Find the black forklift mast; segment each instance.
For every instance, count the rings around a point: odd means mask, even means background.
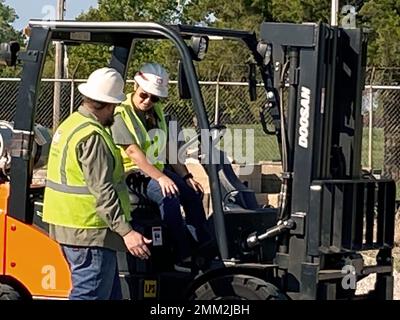
[[[32,177],[33,164],[33,160],[31,156],[34,134],[33,129],[41,77],[48,46],[51,38],[51,34],[48,28],[33,28],[31,36],[36,41],[30,41],[26,51],[19,54],[20,60],[23,61],[24,66],[17,99],[16,113],[14,119],[14,125],[11,154],[10,183],[9,215],[24,222],[32,223],[32,216],[28,213],[33,211],[33,204],[30,200],[30,192],[29,190]]]
[[[282,273],[282,284],[288,292],[298,292],[297,298],[312,299],[322,296],[335,295],[328,284],[322,287],[317,284],[329,273],[332,279],[340,279],[340,271],[332,272],[333,266],[326,262],[336,254],[342,261],[348,254],[370,249],[377,249],[386,262],[386,266],[381,265],[377,276],[388,299],[391,295],[390,284],[393,279],[386,267],[393,247],[395,186],[394,181],[363,179],[361,172],[361,146],[362,132],[361,97],[364,84],[366,36],[361,29],[348,30],[323,24],[291,24],[263,23],[261,29],[261,39],[272,44],[275,70],[275,87],[281,87],[280,79],[288,75],[288,102],[285,117],[287,130],[283,131],[283,175],[284,196],[288,210],[281,218],[294,223],[295,228],[280,237],[276,261]],[[377,231],[372,230],[376,214]]]

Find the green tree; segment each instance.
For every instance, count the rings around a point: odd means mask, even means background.
[[[23,39],[21,33],[15,30],[11,24],[16,20],[17,16],[14,9],[4,4],[4,0],[0,0],[0,26],[1,30],[0,35],[0,42],[18,41],[22,45]],[[4,67],[0,69],[0,77],[13,77],[18,75],[20,71],[20,68],[4,68]]]
[[[219,28],[228,28],[259,32],[260,24],[264,21],[301,23],[306,22],[329,22],[330,16],[330,0],[273,0],[269,1],[261,0],[235,0],[227,1],[201,0],[181,1],[182,6],[178,8],[176,0],[148,0],[144,1],[128,0],[99,0],[98,8],[92,8],[77,18],[83,21],[155,21],[165,23],[179,23],[194,25],[198,24]],[[375,65],[390,66],[399,65],[400,28],[399,5],[399,0],[367,0],[364,5],[358,17],[359,25],[368,26],[372,30],[370,38],[369,51],[369,62]],[[243,44],[235,41],[211,41],[205,61],[198,64],[197,68],[200,78],[206,80],[215,80],[222,69],[221,80],[239,81],[246,76],[248,71],[246,65],[250,57]],[[135,45],[134,58],[131,63],[128,75],[130,79],[139,65],[146,61],[157,61],[167,66],[171,74],[171,78],[176,78],[176,65],[178,58],[177,53],[168,41],[137,41]],[[76,69],[75,77],[84,78],[96,68],[107,64],[111,53],[106,45],[102,47],[88,45],[69,48],[69,54],[70,62],[69,67],[70,75]],[[360,0],[340,1],[340,5],[349,4],[359,6]]]
[[[87,21],[155,21],[163,23],[171,23],[177,16],[176,1],[172,0],[147,0],[143,1],[129,0],[99,0],[98,8],[91,8],[87,12],[80,15],[76,20]],[[110,48],[106,46],[90,45],[73,47],[69,51],[69,67],[70,71],[77,70],[75,77],[80,78],[85,78],[95,69],[101,66],[107,65],[110,57]],[[138,41],[135,45],[135,59],[132,60],[129,70],[128,77],[131,78],[134,71],[138,68],[140,64],[146,61],[156,61],[168,65],[170,60],[177,55],[173,51],[171,55],[171,45],[165,42],[151,41]]]
[[[4,4],[4,0],[0,0],[0,26],[1,30],[0,37],[0,42],[7,42],[13,40],[21,40],[21,34],[14,29],[11,24],[13,23],[18,16],[16,14],[14,9]]]
[[[228,2],[224,1],[217,2],[212,0],[195,0],[187,3],[183,10],[181,18],[182,23],[193,25],[206,25],[210,27],[230,29],[235,29],[244,30],[252,32],[258,32],[260,24],[264,19],[267,14],[267,9],[264,5],[265,1],[234,0]],[[199,77],[204,80],[216,80],[221,70],[220,80],[230,81],[240,81],[243,77],[247,77],[248,71],[245,64],[250,61],[250,56],[248,51],[243,43],[236,41],[225,41],[210,41],[208,52],[204,61],[198,64],[198,69]]]
[[[271,17],[273,21],[280,22],[290,22],[294,23],[311,22],[329,22],[330,14],[330,10],[331,0],[293,0],[289,1],[281,0],[272,0],[271,7]]]
[[[361,18],[363,25],[370,28],[369,43],[368,51],[369,65],[389,67],[394,66],[400,66],[400,1],[396,0],[370,0],[365,3],[360,12]]]
[[[260,0],[232,0],[228,2],[221,1],[217,2],[210,0],[199,0],[195,1],[190,1],[184,8],[182,20],[187,23],[192,24],[201,23],[212,27],[221,28],[228,28],[251,31],[257,34],[260,29],[260,25],[263,21],[278,22],[291,22],[298,23],[308,21],[318,22],[321,21],[327,22],[330,12],[330,0],[274,0],[270,1]],[[249,60],[249,55],[242,43],[223,41],[225,42],[211,43],[209,52],[206,57],[207,60],[202,63],[199,71],[200,77],[211,80],[215,80],[222,65],[222,79],[237,81],[247,76],[247,70],[245,65]]]

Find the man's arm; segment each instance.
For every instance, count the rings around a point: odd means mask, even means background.
[[[107,224],[110,229],[123,237],[126,247],[133,255],[146,260],[151,254],[147,246],[151,241],[132,229],[131,225],[126,221],[120,203],[117,193],[113,185],[113,178],[114,160],[103,138],[99,134],[95,134],[79,144],[78,149],[78,157],[89,191],[93,194],[96,199],[96,212]]]

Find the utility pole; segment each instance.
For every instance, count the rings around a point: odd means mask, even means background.
[[[63,46],[61,42],[55,42],[55,78],[54,87],[53,110],[53,133],[57,129],[60,120],[61,86],[61,82],[56,80],[63,78]],[[63,20],[64,18],[65,4],[65,0],[57,0],[56,20]]]
[[[331,26],[338,26],[338,18],[339,4],[339,0],[331,0]]]

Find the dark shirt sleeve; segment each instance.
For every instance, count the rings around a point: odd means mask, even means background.
[[[124,145],[128,146],[134,144],[138,144],[134,136],[129,130],[126,125],[120,114],[116,114],[114,118],[114,122],[110,129],[111,129],[111,134],[116,145]]]
[[[111,230],[117,233],[122,237],[132,230],[130,225],[125,219],[118,196],[112,182],[113,178],[114,159],[103,138],[98,134],[94,134],[89,137],[78,145],[78,158],[80,162],[84,177],[87,183],[87,187],[96,199],[96,212],[107,224]]]

